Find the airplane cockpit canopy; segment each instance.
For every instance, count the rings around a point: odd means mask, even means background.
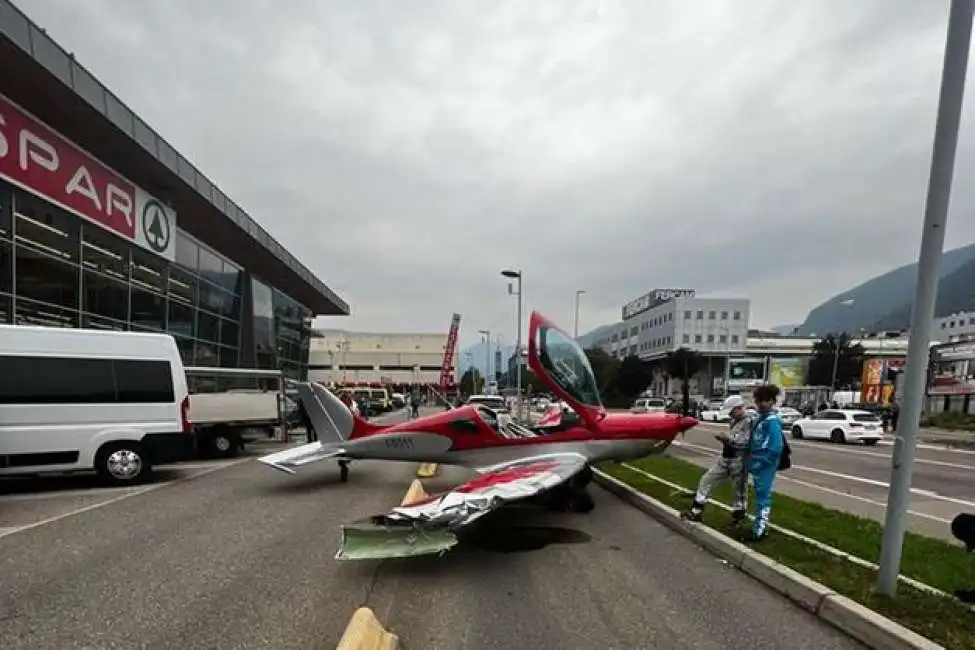
[[[574,340],[557,328],[547,325],[537,328],[536,341],[539,361],[551,379],[572,398],[582,404],[598,408],[602,407],[600,395],[594,373],[582,347]]]

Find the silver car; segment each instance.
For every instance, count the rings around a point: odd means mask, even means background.
[[[666,410],[667,402],[662,398],[638,398],[630,408],[630,413],[639,413],[662,412]]]

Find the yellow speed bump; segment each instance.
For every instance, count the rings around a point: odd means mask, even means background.
[[[362,606],[354,614],[337,646],[337,650],[397,650],[399,641],[397,636],[385,630],[371,609]]]
[[[422,483],[418,480],[413,480],[400,505],[405,506],[421,501],[429,497],[428,496],[423,487]]]
[[[415,475],[420,478],[430,478],[436,476],[439,469],[438,463],[421,463]]]

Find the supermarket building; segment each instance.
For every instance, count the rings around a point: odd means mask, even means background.
[[[0,127],[0,323],[168,332],[175,337],[187,365],[279,369],[296,378],[306,376],[312,320],[315,315],[347,315],[350,307],[207,178],[8,0],[0,0]]]

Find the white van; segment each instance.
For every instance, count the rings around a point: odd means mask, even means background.
[[[193,455],[194,445],[189,419],[189,399],[185,374],[176,343],[170,335],[96,330],[0,325],[0,475],[58,473],[95,470],[105,481],[116,484],[132,484],[150,476],[153,464],[180,461]]]

